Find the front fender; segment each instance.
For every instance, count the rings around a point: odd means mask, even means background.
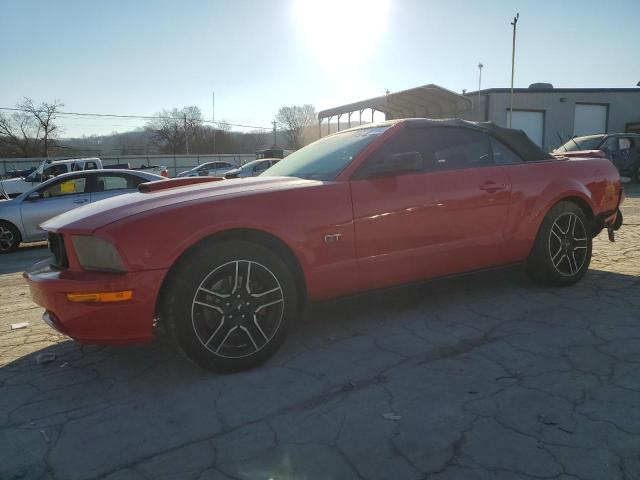
[[[138,271],[170,268],[183,253],[204,239],[231,230],[246,229],[268,234],[283,243],[297,259],[302,269],[310,295],[319,297],[342,291],[356,284],[355,254],[351,199],[348,182],[334,182],[297,190],[293,189],[235,198],[227,197],[213,200],[206,198],[146,211],[100,228],[95,234],[111,241],[119,251],[128,269]],[[330,244],[325,241],[325,235],[340,235],[341,242]]]

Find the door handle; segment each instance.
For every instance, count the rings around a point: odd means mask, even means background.
[[[77,199],[73,201],[75,202],[73,203],[78,204],[82,204],[87,202],[87,199]]]
[[[506,188],[506,184],[502,183],[500,183],[488,182],[480,186],[480,189],[484,191],[490,192],[495,192],[501,190],[505,190]]]

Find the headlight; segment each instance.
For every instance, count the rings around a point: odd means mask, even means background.
[[[88,236],[74,236],[72,238],[75,253],[82,268],[86,270],[110,272],[124,272],[125,270],[122,260],[118,252],[114,246],[106,240],[98,237]]]

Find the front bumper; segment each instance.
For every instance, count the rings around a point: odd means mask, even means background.
[[[152,337],[152,329],[156,306],[156,299],[167,270],[129,272],[120,275],[104,273],[53,269],[49,264],[49,260],[45,260],[36,264],[23,274],[35,302],[45,308],[44,321],[60,332],[82,343],[117,344],[137,343],[149,341]],[[117,291],[133,290],[133,299],[125,301],[110,303],[78,303],[67,300],[67,293],[83,293]]]

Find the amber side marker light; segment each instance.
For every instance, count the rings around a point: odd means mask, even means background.
[[[98,303],[117,302],[131,300],[133,295],[132,290],[125,290],[127,291],[109,292],[85,293],[67,293],[67,299],[72,302]]]

